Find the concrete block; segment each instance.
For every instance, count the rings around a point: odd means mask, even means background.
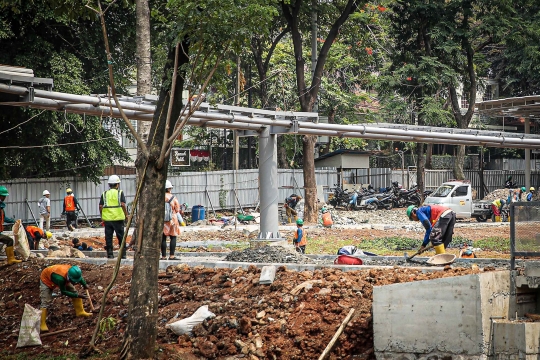
[[[276,266],[264,266],[261,271],[261,273],[259,281],[260,284],[272,284],[275,278],[276,272]]]
[[[540,353],[540,323],[531,322],[507,321],[495,321],[493,327],[494,332],[493,337],[493,345],[494,353],[499,356],[502,355],[509,357],[519,355],[519,359],[523,359],[522,355],[535,355],[535,360]]]
[[[540,277],[540,262],[536,261],[528,261],[526,262],[525,263],[525,276],[530,277]]]

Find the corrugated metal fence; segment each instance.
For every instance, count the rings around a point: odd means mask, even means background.
[[[255,207],[259,202],[258,170],[252,170],[201,172],[190,172],[168,177],[174,187],[173,192],[181,203],[187,202],[190,206],[197,205],[204,205],[207,210],[233,209],[240,203],[242,207]],[[39,220],[38,201],[42,196],[43,189],[49,190],[51,202],[51,213],[53,221],[61,219],[62,205],[66,187],[72,188],[86,215],[90,218],[99,218],[99,199],[102,193],[108,189],[107,181],[108,177],[102,177],[100,184],[96,185],[91,182],[83,182],[76,179],[55,178],[45,179],[17,179],[1,182],[7,187],[10,194],[6,201],[6,216],[28,220],[33,220],[30,208],[36,218]],[[303,171],[299,170],[279,169],[278,174],[279,199],[282,201],[293,192],[304,194]],[[318,185],[322,185],[326,190],[338,182],[336,169],[328,170],[316,170],[316,180]],[[136,175],[122,175],[121,180],[121,188],[125,194],[128,204],[133,201],[136,187]],[[235,187],[238,201],[235,195]]]

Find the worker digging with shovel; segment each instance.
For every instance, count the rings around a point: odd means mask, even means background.
[[[88,298],[88,295],[78,293],[73,285],[79,283],[86,289],[88,289],[87,284],[82,275],[81,269],[77,266],[72,266],[67,263],[62,265],[53,265],[46,268],[42,271],[40,279],[41,317],[41,324],[40,326],[41,332],[47,332],[49,330],[46,324],[47,310],[50,306],[52,302],[52,294],[55,287],[59,287],[62,294],[71,298],[75,311],[77,317],[89,317],[93,314],[85,312],[82,300]]]
[[[456,213],[449,208],[439,205],[430,205],[419,207],[412,205],[407,208],[407,215],[411,221],[420,221],[426,230],[423,243],[419,250],[412,256],[408,260],[417,255],[422,253],[432,247],[434,248],[437,254],[444,254],[445,250],[452,240],[454,226],[456,221]],[[429,242],[431,242],[431,246],[427,247]]]

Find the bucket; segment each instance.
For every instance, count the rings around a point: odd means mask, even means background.
[[[192,207],[192,222],[194,222],[205,219],[205,210],[204,206],[200,205],[197,205]]]

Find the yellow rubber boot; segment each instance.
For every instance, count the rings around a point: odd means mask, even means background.
[[[292,223],[291,217],[286,218],[288,219],[288,223]]]
[[[85,312],[83,305],[82,299],[80,298],[73,298],[72,301],[75,311],[77,317],[89,317],[93,315],[90,313]]]
[[[6,247],[6,252],[8,265],[12,265],[13,264],[22,262],[22,260],[18,260],[16,259],[14,254],[14,250],[13,246],[9,246],[11,247]]]
[[[49,330],[46,324],[47,309],[45,308],[41,308],[41,318],[40,331],[43,332],[48,332]]]
[[[496,214],[495,218],[495,222],[501,222],[501,216],[497,216]]]
[[[436,254],[444,254],[445,252],[444,244],[439,244],[441,245],[434,246],[434,247]]]

